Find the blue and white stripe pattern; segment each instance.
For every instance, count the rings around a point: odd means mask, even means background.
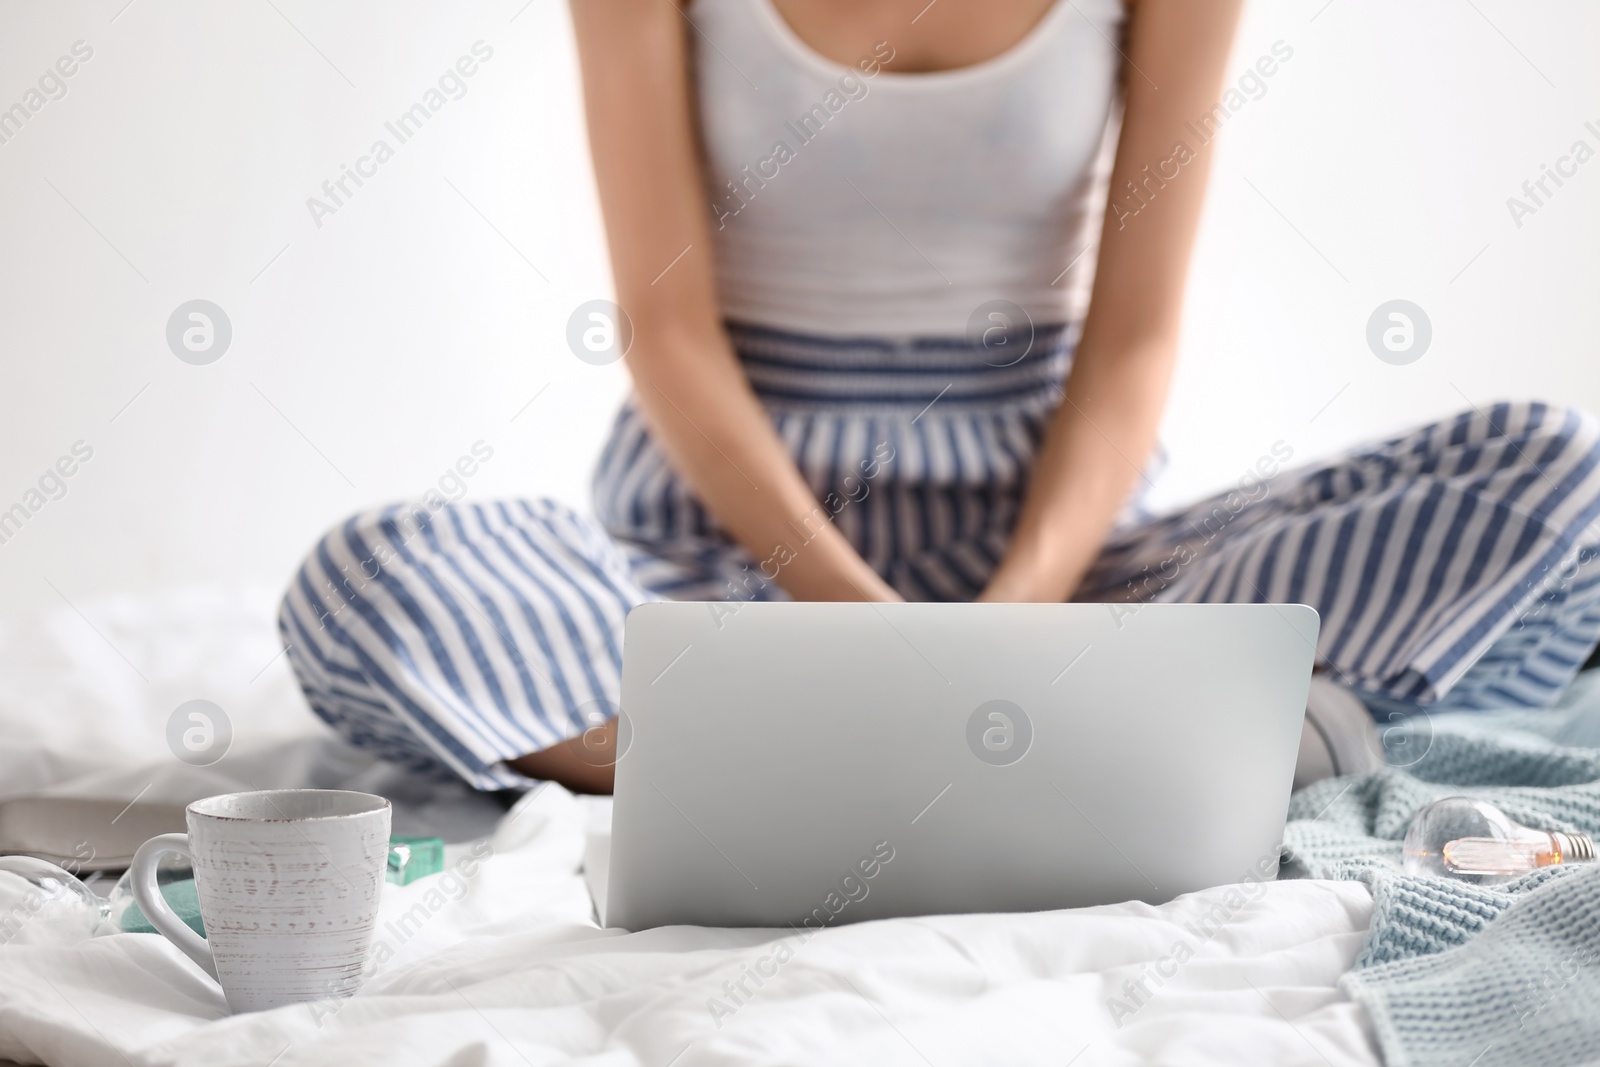
[[[1547,705],[1556,698],[1600,638],[1600,425],[1593,417],[1536,403],[1504,403],[1471,411],[1272,480],[1252,503],[1220,496],[1114,535],[1088,579],[1091,598],[1207,602],[1296,602],[1314,605],[1323,618],[1317,657],[1339,681],[1359,691],[1370,705],[1396,711],[1423,706],[1457,708]],[[1172,575],[1168,565],[1182,545],[1194,559]]]
[[[1324,620],[1318,659],[1378,710],[1543,705],[1552,702],[1600,637],[1600,432],[1596,419],[1536,403],[1510,403],[1468,413],[1153,520],[1131,504],[1078,596],[1099,601],[1302,602],[1315,606]],[[623,616],[645,599],[781,599],[775,570],[730,542],[672,470],[631,404],[620,415],[595,477],[598,523],[547,500],[382,509],[353,517],[330,532],[307,559],[285,598],[280,622],[292,664],[314,710],[354,743],[416,770],[460,776],[481,789],[526,785],[503,761],[569,739],[611,713],[619,692]],[[1066,326],[1004,336],[987,348],[949,339],[819,338],[736,324],[729,327],[751,383],[821,503],[809,522],[833,521],[869,563],[908,599],[962,601],[977,595],[1003,554],[1021,504],[1032,457],[1056,408],[1076,334]]]
[[[390,507],[358,515],[329,532],[301,567],[283,601],[279,625],[293,667],[313,710],[354,744],[415,770],[458,775],[481,789],[515,788],[527,782],[502,761],[557,744],[608,716],[619,692],[622,624],[628,609],[652,596],[636,583],[621,552],[592,522],[551,501],[514,501],[438,509]]]
[[[748,378],[818,500],[866,561],[910,600],[969,601],[979,593],[1010,540],[1032,459],[1059,401],[1077,329],[1053,325],[992,335],[986,347],[958,338],[816,338],[738,323],[729,329]],[[594,491],[598,518],[610,533],[629,548],[647,585],[674,599],[770,599],[784,595],[749,556],[730,544],[655,443],[635,407],[626,405],[597,468]]]

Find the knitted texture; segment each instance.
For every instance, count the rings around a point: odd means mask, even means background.
[[[1367,1010],[1390,1067],[1537,1065],[1547,1067],[1595,1063],[1600,1056],[1600,903],[1600,867],[1589,865],[1558,877],[1545,877],[1483,926],[1481,932],[1444,951],[1395,959],[1346,974],[1340,987]],[[1436,916],[1450,914],[1450,902],[1420,898],[1407,902]]]
[[[1423,758],[1364,776],[1318,782],[1292,797],[1285,839],[1283,876],[1358,879],[1372,886],[1375,908],[1369,937],[1341,987],[1368,1011],[1389,1067],[1532,1065],[1545,1067],[1600,1062],[1600,864],[1548,868],[1503,886],[1486,887],[1440,878],[1406,876],[1400,871],[1401,842],[1416,811],[1442,796],[1465,795],[1487,800],[1524,825],[1551,831],[1583,831],[1600,838],[1600,749],[1568,748],[1524,732],[1495,732],[1490,717],[1435,722]],[[1589,714],[1600,718],[1600,687],[1584,685],[1582,694]]]

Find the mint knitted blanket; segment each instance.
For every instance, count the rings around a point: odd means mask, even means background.
[[[1368,941],[1340,987],[1367,1010],[1389,1067],[1535,1065],[1546,1067],[1600,1062],[1600,864],[1550,868],[1501,887],[1481,887],[1445,879],[1406,876],[1400,869],[1401,843],[1413,814],[1428,802],[1453,794],[1482,797],[1526,825],[1546,830],[1583,831],[1600,838],[1600,672],[1588,672],[1553,710],[1438,716],[1405,733],[1406,766],[1391,766],[1366,776],[1328,780],[1304,789],[1291,800],[1283,876],[1359,879],[1371,885],[1376,906]]]

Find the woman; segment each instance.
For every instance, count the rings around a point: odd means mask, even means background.
[[[350,519],[323,539],[291,586],[281,619],[290,659],[313,708],[354,742],[413,768],[457,775],[481,789],[521,788],[533,777],[609,792],[622,617],[645,599],[965,600],[1305,601],[1323,615],[1318,682],[1298,779],[1365,768],[1375,757],[1367,705],[1380,710],[1549,703],[1600,639],[1600,577],[1588,563],[1600,538],[1600,434],[1593,419],[1528,402],[1475,410],[1309,470],[1278,475],[1287,447],[1263,448],[1262,478],[1168,518],[1145,520],[1132,502],[1153,449],[1175,357],[1184,282],[1210,157],[1187,126],[1218,102],[1239,0],[1007,0],[682,0],[583,0],[573,3],[593,154],[619,300],[634,328],[627,364],[636,385],[604,453],[595,483],[599,524],[548,501],[381,510]],[[1141,208],[1104,213],[1092,196],[1107,120],[1119,114],[1110,186]],[[1065,295],[1096,260],[1087,315]]]

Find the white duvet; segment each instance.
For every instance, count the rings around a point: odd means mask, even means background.
[[[387,1064],[510,1065],[578,1062],[659,1067],[733,1063],[860,1064],[1373,1064],[1380,1062],[1362,1013],[1334,988],[1358,951],[1372,912],[1363,884],[1306,881],[1218,889],[1155,907],[1138,903],[1040,914],[955,916],[842,925],[805,938],[795,931],[670,928],[633,934],[598,928],[586,875],[601,874],[609,807],[550,787],[501,819],[492,834],[451,847],[448,874],[385,890],[372,978],[355,998],[230,1018],[217,986],[157,935],[94,938],[68,947],[0,946],[0,1058],[52,1064]],[[194,593],[84,608],[117,655],[74,613],[0,630],[0,795],[41,789],[177,799],[246,781],[253,785],[373,781],[381,772],[333,746],[295,697],[280,660],[260,672],[276,651],[265,600]],[[196,772],[164,754],[163,730],[170,708],[195,696],[215,700],[233,716],[237,750],[217,766]],[[408,799],[405,818],[464,827],[491,825],[485,801],[448,790]]]

